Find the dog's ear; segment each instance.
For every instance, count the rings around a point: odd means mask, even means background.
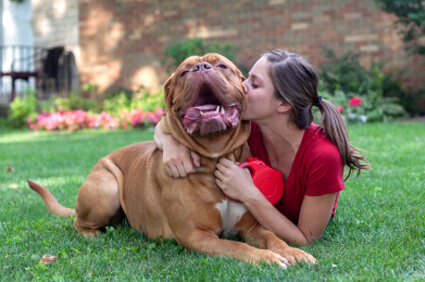
[[[172,89],[173,80],[175,73],[173,73],[166,81],[164,85],[164,97],[166,108],[170,108],[172,101],[173,98],[171,97],[172,93]]]

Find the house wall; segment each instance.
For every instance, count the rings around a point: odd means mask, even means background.
[[[49,48],[59,46],[65,46],[66,50],[72,51],[76,58],[77,64],[78,66],[80,62],[79,31],[78,0],[31,0],[33,15],[31,22],[34,33],[34,45],[37,46]]]
[[[5,46],[17,45],[22,46],[32,46],[33,42],[33,33],[30,24],[30,20],[32,16],[32,9],[31,4],[28,0],[21,3],[13,2],[9,0],[0,0],[0,21],[1,25],[0,30],[0,45]],[[12,69],[12,63],[16,63],[15,59],[24,56],[29,56],[29,47],[25,50],[16,48],[6,48],[0,48],[0,70],[3,72],[10,72]],[[10,76],[2,76],[0,79],[0,104],[6,104],[11,100],[12,84],[12,80]],[[15,84],[15,91],[20,92],[28,86],[34,86],[35,82],[32,78],[28,83],[18,80]]]
[[[249,0],[213,0],[209,1],[195,0],[79,0],[80,41],[81,53],[80,73],[83,83],[95,83],[103,90],[117,85],[135,90],[142,85],[150,89],[157,89],[167,76],[161,64],[166,46],[189,37],[202,37],[207,41],[232,42],[238,49],[235,62],[249,69],[257,58],[263,53],[274,48],[287,49],[305,56],[312,65],[318,66],[326,61],[322,52],[322,45],[332,48],[338,55],[348,51],[361,52],[360,60],[366,67],[374,60],[387,63],[385,69],[394,71],[407,87],[425,89],[425,57],[409,56],[404,52],[403,45],[392,26],[395,17],[379,10],[373,0],[269,0],[265,1]]]

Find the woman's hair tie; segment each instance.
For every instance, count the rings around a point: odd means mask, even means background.
[[[314,105],[314,106],[318,107],[322,99],[322,96],[319,96],[316,101]]]

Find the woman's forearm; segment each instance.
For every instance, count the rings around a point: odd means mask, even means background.
[[[155,128],[154,137],[154,142],[157,148],[161,150],[163,150],[163,141],[166,137],[166,133],[165,135],[162,130],[160,125],[161,121],[159,121],[156,126]]]
[[[161,129],[160,121],[155,128],[154,138],[154,142],[157,148],[163,151],[163,161],[164,167],[166,171],[170,176],[177,177],[186,177],[190,173],[195,173],[194,166],[199,167],[200,165],[200,156],[194,152],[191,151],[186,147],[180,143],[170,134],[165,134]]]
[[[264,196],[260,195],[259,197],[247,199],[244,202],[244,203],[252,214],[263,227],[269,230],[275,234],[283,240],[291,244],[308,245],[313,241],[312,238],[307,238],[298,226],[297,226],[277,210]]]

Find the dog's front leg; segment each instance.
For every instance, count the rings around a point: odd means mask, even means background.
[[[317,260],[314,257],[300,249],[291,247],[286,243],[282,240],[278,238],[275,234],[264,228],[254,219],[251,213],[247,212],[244,215],[235,227],[241,236],[245,241],[257,246],[263,249],[267,249],[279,254],[283,257],[288,260],[290,264],[294,264],[296,262],[305,262],[314,264]]]
[[[259,249],[251,246],[245,243],[228,240],[219,238],[218,235],[211,231],[196,229],[189,232],[188,236],[177,240],[183,245],[189,249],[201,252],[206,253],[212,256],[225,256],[257,264],[262,261],[279,264],[282,268],[286,268],[289,264],[287,260],[280,255],[270,250],[264,249]]]

